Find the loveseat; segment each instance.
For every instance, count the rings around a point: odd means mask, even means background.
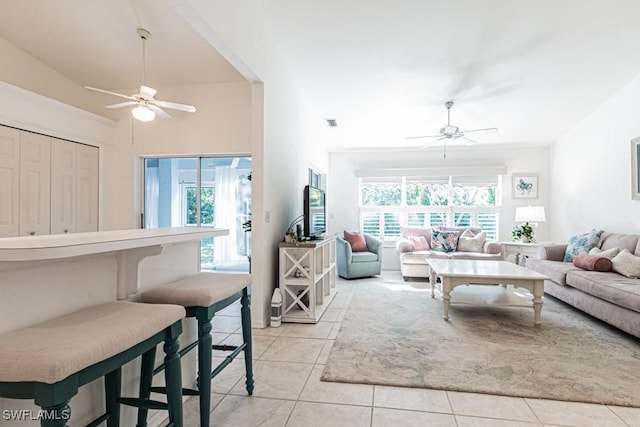
[[[575,266],[573,262],[564,261],[567,248],[567,244],[540,247],[537,257],[527,258],[526,267],[550,277],[545,282],[545,293],[563,301],[568,304],[628,333],[640,338],[640,279],[627,277],[614,271],[589,271]],[[636,235],[613,233],[603,233],[597,246],[597,252],[617,249],[621,251],[625,249],[636,256],[640,256],[640,235]],[[614,270],[616,263],[614,256],[613,261]]]
[[[457,227],[438,226],[430,228],[401,227],[401,237],[395,245],[400,257],[401,274],[406,282],[410,277],[430,278],[430,269],[426,258],[457,259],[492,260],[498,260],[502,259],[500,243],[483,239],[482,229],[477,227]],[[431,240],[435,231],[439,234],[452,232],[456,241],[455,250],[444,250]],[[470,240],[465,240],[466,245],[460,245],[459,240],[461,238]]]

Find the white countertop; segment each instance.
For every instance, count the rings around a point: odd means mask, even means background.
[[[224,236],[229,234],[229,230],[216,228],[202,227],[169,227],[167,228],[141,229],[134,229],[78,233],[51,235],[0,238],[0,262],[32,261],[65,258],[116,251],[197,240],[208,237]]]

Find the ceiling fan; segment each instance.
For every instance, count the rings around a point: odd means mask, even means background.
[[[151,33],[147,30],[142,28],[138,28],[137,33],[142,40],[143,73],[141,86],[138,94],[130,95],[126,95],[93,87],[85,86],[86,89],[111,95],[127,99],[128,101],[105,106],[105,108],[114,109],[126,107],[135,105],[136,107],[131,110],[133,117],[139,121],[146,122],[153,120],[157,116],[163,119],[167,119],[172,116],[162,109],[165,108],[194,113],[197,109],[191,105],[159,100],[154,99],[157,90],[145,85],[146,58],[145,53],[145,41],[151,37]]]
[[[478,132],[497,132],[498,128],[487,128],[468,130],[462,130],[457,126],[451,125],[450,120],[450,111],[455,102],[451,101],[447,101],[444,105],[447,110],[447,125],[441,128],[439,135],[415,136],[407,137],[404,139],[438,138],[433,141],[431,141],[422,147],[425,148],[430,146],[441,140],[452,140],[461,140],[470,145],[478,142],[465,136],[467,133]]]

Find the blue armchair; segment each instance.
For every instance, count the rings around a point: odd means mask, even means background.
[[[381,274],[382,256],[382,241],[374,237],[363,233],[367,247],[367,251],[361,252],[353,252],[350,243],[341,237],[337,236],[337,270],[339,276],[348,279],[368,277]]]

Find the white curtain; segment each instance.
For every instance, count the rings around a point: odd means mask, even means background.
[[[236,220],[237,200],[236,202],[237,187],[238,183],[236,169],[229,166],[217,166],[215,169],[215,188],[214,215],[215,227],[229,229],[229,236],[215,239],[214,246],[214,264],[219,261],[233,259],[237,258],[237,250],[236,237],[237,231]]]
[[[147,188],[146,187],[145,202],[145,216],[146,228],[157,228],[159,223],[159,183],[158,174],[159,170],[158,167],[151,167],[146,169],[146,175],[145,179]]]

